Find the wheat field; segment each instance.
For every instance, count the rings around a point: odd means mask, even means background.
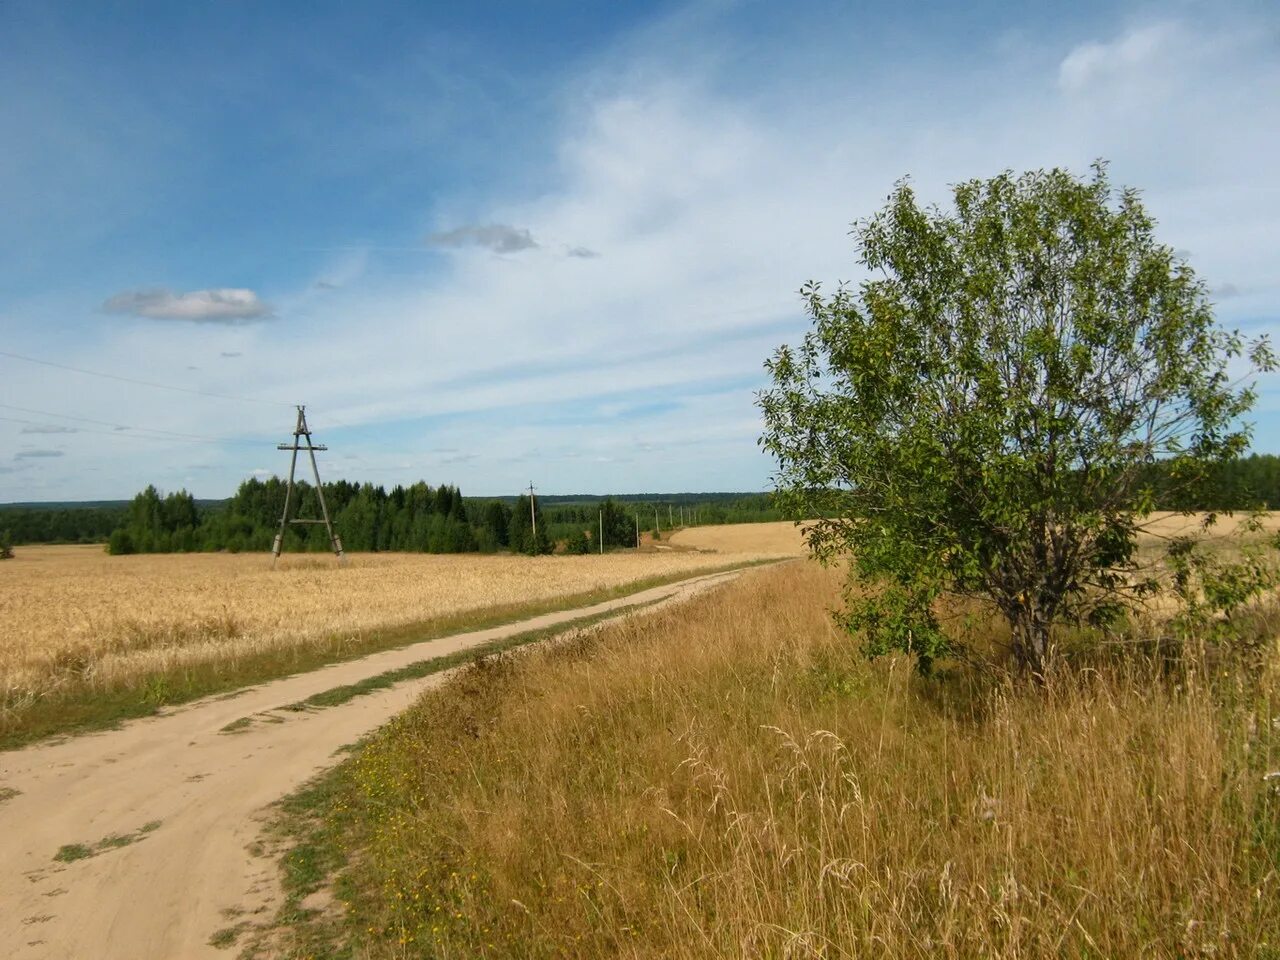
[[[698,550],[731,553],[744,551],[753,552],[760,551],[782,555],[804,555],[807,551],[800,526],[788,521],[686,528],[673,534],[669,541],[672,546]],[[1233,547],[1242,536],[1246,539],[1254,539],[1255,535],[1242,530],[1248,516],[1242,513],[1217,515],[1214,523],[1205,528],[1206,513],[1153,512],[1143,523],[1139,535],[1139,544],[1148,549],[1155,549],[1172,538],[1189,536],[1203,541],[1208,547]],[[1262,518],[1260,534],[1274,534],[1280,532],[1280,512],[1269,514]]]
[[[681,552],[528,558],[508,556],[394,554],[352,555],[342,568],[330,556],[285,557],[274,571],[268,555],[212,554],[109,556],[98,546],[27,546],[0,567],[0,703],[11,705],[68,687],[105,688],[127,684],[141,676],[314,644],[358,646],[369,631],[432,621],[467,612],[511,608],[621,588],[630,583],[687,574],[755,558],[762,550],[728,556]]]
[[[789,521],[753,523],[694,527],[680,530],[671,535],[669,543],[676,547],[725,553],[752,552],[799,556],[807,552],[799,527]]]

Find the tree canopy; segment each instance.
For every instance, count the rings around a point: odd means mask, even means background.
[[[774,384],[758,396],[766,424],[761,445],[776,458],[779,502],[794,518],[819,518],[806,532],[812,550],[825,560],[848,553],[861,588],[850,600],[845,620],[875,653],[898,649],[915,653],[923,668],[954,647],[935,616],[934,600],[945,591],[991,602],[1008,621],[1018,662],[1040,674],[1050,655],[1051,626],[1069,618],[1105,622],[1152,584],[1136,574],[1135,531],[1154,505],[1153,465],[1166,480],[1164,495],[1195,497],[1222,464],[1246,450],[1250,429],[1241,419],[1255,400],[1251,385],[1234,379],[1229,364],[1247,351],[1240,335],[1217,326],[1205,285],[1184,260],[1155,238],[1154,223],[1135,189],[1114,190],[1100,162],[1085,179],[1059,169],[970,181],[954,186],[952,209],[922,208],[908,182],[898,183],[882,210],[853,226],[860,263],[869,276],[855,290],[843,285],[828,296],[812,281],[801,290],[813,326],[798,347],[783,346],[766,365]],[[1273,366],[1265,341],[1247,347],[1256,369]]]

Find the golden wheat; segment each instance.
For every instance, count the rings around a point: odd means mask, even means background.
[[[763,552],[780,555],[804,555],[807,551],[799,527],[790,521],[738,524],[716,526],[694,527],[678,531],[671,536],[669,542],[674,546],[699,550],[729,553],[745,552]]]
[[[11,703],[68,685],[92,689],[127,683],[134,678],[208,662],[260,654],[263,650],[345,639],[356,645],[364,632],[434,620],[469,611],[502,608],[622,587],[629,583],[725,565],[726,557],[686,553],[527,558],[507,556],[387,554],[355,555],[340,569],[331,557],[285,557],[276,571],[264,555],[195,554],[110,557],[93,546],[28,546],[0,567],[0,701]]]
[[[687,528],[673,533],[668,542],[675,547],[708,551],[729,552],[764,552],[781,555],[804,555],[807,551],[802,535],[802,528],[790,521]],[[1242,539],[1251,540],[1257,537],[1242,530],[1247,514],[1219,515],[1211,526],[1204,527],[1205,513],[1186,514],[1161,511],[1152,514],[1143,522],[1138,541],[1146,556],[1155,556],[1162,545],[1175,537],[1192,536],[1212,549],[1233,550]],[[1262,518],[1262,534],[1280,533],[1280,513],[1271,513]]]

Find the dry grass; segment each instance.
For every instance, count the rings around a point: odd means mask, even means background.
[[[727,558],[693,554],[523,558],[506,556],[355,555],[342,569],[329,557],[285,557],[275,572],[265,555],[198,554],[109,557],[97,546],[24,547],[0,568],[0,728],[41,698],[73,698],[144,685],[154,676],[172,676],[216,663],[233,669],[238,662],[324,647],[324,660],[356,655],[371,633],[483,611],[512,611],[562,598],[613,590],[631,583],[722,566]]]
[[[678,531],[671,536],[669,542],[678,547],[729,553],[748,552],[762,552],[770,554],[799,556],[808,553],[799,529],[792,521],[773,522],[694,527]]]
[[[1155,539],[1165,539],[1176,536],[1202,536],[1211,541],[1226,540],[1242,532],[1240,527],[1248,518],[1248,514],[1238,513],[1230,516],[1223,514],[1217,515],[1214,524],[1205,529],[1203,523],[1207,515],[1203,513],[1184,514],[1169,512],[1156,512],[1149,517],[1144,529],[1144,538]],[[1262,531],[1273,534],[1280,532],[1280,513],[1273,512],[1262,517]]]
[[[925,682],[903,661],[863,662],[826,615],[838,587],[833,575],[803,564],[757,572],[689,606],[612,626],[572,643],[473,669],[392,725],[345,768],[329,803],[328,841],[349,864],[342,886],[350,912],[343,934],[360,957],[1273,957],[1280,956],[1280,795],[1268,774],[1280,767],[1280,699],[1273,661],[1262,678],[1229,671],[1208,681],[1195,671],[1163,681],[1134,661],[1097,669],[1047,692],[960,677]]]

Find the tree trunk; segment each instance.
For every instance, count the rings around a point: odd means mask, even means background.
[[[1020,668],[1029,671],[1037,682],[1043,682],[1049,656],[1049,632],[1050,620],[1042,616],[1033,608],[1020,607],[1008,616],[1011,628],[1014,653]]]

